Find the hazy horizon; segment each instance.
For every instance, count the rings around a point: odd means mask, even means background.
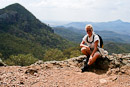
[[[44,23],[51,25],[53,27],[53,26],[61,26],[66,24],[73,23],[73,22],[81,22],[82,24],[83,22],[102,23],[102,22],[92,22],[92,21],[55,21],[55,20],[39,20],[41,21]],[[122,22],[125,22],[120,19],[114,20],[113,21],[106,21],[106,22],[122,21]],[[127,22],[127,23],[130,23],[130,22]],[[104,21],[105,22],[105,21]]]

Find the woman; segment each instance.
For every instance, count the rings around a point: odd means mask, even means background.
[[[100,47],[100,40],[98,36],[99,35],[94,34],[92,25],[91,24],[87,24],[89,25],[86,25],[85,29],[87,34],[84,36],[82,42],[80,43],[81,51],[81,52],[87,56],[87,62],[86,60],[87,64],[81,69],[83,73],[85,70],[88,70],[88,66],[89,66],[95,62],[97,58],[99,58],[101,55],[99,51],[98,52],[98,47]],[[86,42],[87,45],[85,45]]]

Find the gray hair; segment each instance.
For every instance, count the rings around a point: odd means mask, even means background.
[[[85,32],[86,30],[86,28],[89,27],[93,30],[93,26],[91,24],[87,24],[85,27]]]

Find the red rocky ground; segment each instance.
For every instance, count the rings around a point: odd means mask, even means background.
[[[33,66],[24,67],[14,66],[0,67],[0,87],[130,87],[130,76],[129,74],[121,73],[118,74],[112,73],[110,76],[108,71],[106,72],[99,70],[95,70],[87,72],[81,73],[81,72],[80,68],[74,67],[55,68],[44,68],[42,63],[41,65]]]

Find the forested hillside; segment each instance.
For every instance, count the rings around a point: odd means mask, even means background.
[[[72,27],[67,28],[63,26],[58,26],[60,27],[53,27],[55,33],[63,37],[64,38],[74,42],[79,43],[81,42],[81,37],[82,39],[83,35],[80,31],[79,29],[79,31]]]
[[[63,50],[69,47],[72,47],[72,42],[68,41],[69,40],[64,39],[58,35],[54,33],[54,30],[49,26],[45,24],[40,21],[32,14],[26,9],[24,7],[17,3],[16,3],[1,9],[0,10],[0,52],[2,55],[4,59],[5,59],[9,58],[10,55],[27,54],[31,54],[35,56],[34,57],[41,59],[43,59],[45,54],[46,50],[53,49],[57,48],[59,50]]]

